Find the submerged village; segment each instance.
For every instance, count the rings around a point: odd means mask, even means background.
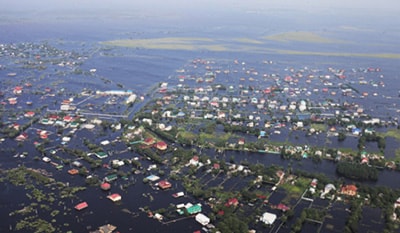
[[[95,51],[68,52],[46,43],[0,44],[0,110],[1,190],[1,216],[9,220],[1,224],[1,232],[142,232],[148,230],[155,232],[365,232],[400,232],[400,191],[398,186],[379,185],[380,180],[391,177],[394,183],[399,173],[400,150],[396,146],[400,137],[397,115],[399,111],[397,91],[391,91],[384,69],[377,67],[296,66],[273,60],[248,61],[237,59],[194,58],[176,69],[174,73],[140,93],[126,85],[113,82],[113,78],[98,75],[97,67],[86,68],[85,63]]]

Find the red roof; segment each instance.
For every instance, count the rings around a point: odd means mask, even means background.
[[[108,195],[107,198],[115,202],[121,200],[121,195],[117,194],[119,193],[113,193],[115,194]]]
[[[284,211],[286,211],[290,209],[289,207],[281,203],[277,205],[277,209]]]
[[[75,175],[79,173],[80,172],[76,169],[72,169],[68,170],[68,173],[72,175]]]
[[[53,120],[57,120],[59,117],[56,115],[51,115],[50,114],[49,119]]]
[[[78,204],[75,206],[76,211],[77,210],[81,210],[88,207],[88,206],[87,202],[82,202]]]
[[[69,116],[65,116],[63,119],[64,121],[69,122],[73,121],[73,117]]]
[[[166,180],[161,180],[160,182],[159,180],[158,186],[162,189],[166,189],[171,187],[172,185],[171,183]]]
[[[225,205],[226,206],[228,207],[233,206],[237,206],[239,203],[237,199],[238,198],[230,198]]]
[[[157,141],[156,147],[157,149],[162,150],[166,150],[167,148],[167,144],[163,141],[159,141],[158,143]]]
[[[33,117],[35,114],[35,112],[31,111],[29,111],[25,113],[25,116],[28,117]]]
[[[110,183],[104,182],[103,182],[100,187],[101,187],[101,189],[105,190],[109,190],[111,187]]]
[[[357,194],[357,187],[354,185],[345,185],[347,186],[342,186],[341,191],[342,194],[344,194],[348,195],[353,196]]]
[[[146,138],[144,141],[145,144],[149,145],[154,143],[154,139],[152,138]]]

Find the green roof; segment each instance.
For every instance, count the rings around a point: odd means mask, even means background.
[[[103,152],[99,152],[95,153],[96,156],[101,159],[104,158],[108,157],[107,153]]]
[[[186,209],[189,214],[194,214],[198,213],[202,211],[202,208],[200,204],[195,204],[197,205],[194,205]]]
[[[112,181],[117,179],[119,177],[115,174],[113,174],[106,176],[105,179],[107,182]]]

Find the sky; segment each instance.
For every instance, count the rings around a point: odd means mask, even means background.
[[[204,11],[208,10],[240,8],[245,9],[266,9],[281,8],[291,10],[307,11],[317,9],[339,9],[362,10],[384,12],[400,12],[400,1],[396,0],[383,0],[379,1],[367,0],[245,0],[247,1],[239,0],[145,0],[147,1],[139,0],[15,0],[0,0],[3,6],[8,6],[2,10],[38,10],[79,9],[100,9],[119,10],[124,9],[135,10],[151,10],[155,12],[170,11],[174,11],[178,12],[183,9]]]
[[[194,30],[201,31],[210,27],[235,29],[235,32],[242,32],[249,26],[257,25],[260,31],[278,32],[286,30],[324,31],[342,27],[364,30],[377,29],[379,33],[388,32],[400,34],[400,0],[383,0],[379,1],[371,0],[0,0],[3,6],[0,10],[0,24],[18,22],[16,23],[35,22],[70,22],[79,20],[86,23],[102,22],[110,24],[116,23],[125,23],[129,25],[145,22],[151,26],[164,27],[168,30],[185,30],[189,28]]]

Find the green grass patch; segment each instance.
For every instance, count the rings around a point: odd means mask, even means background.
[[[280,186],[281,187],[286,190],[286,191],[288,195],[285,197],[283,202],[290,203],[288,202],[292,199],[299,199],[304,192],[308,187],[311,181],[311,179],[307,178],[299,177],[293,185],[290,183],[285,183]]]
[[[400,130],[398,129],[390,129],[385,133],[378,133],[379,136],[388,137],[392,137],[398,139],[396,140],[400,140]]]
[[[290,50],[271,48],[265,47],[263,41],[250,38],[248,38],[215,39],[199,37],[165,37],[161,38],[137,39],[130,39],[114,40],[102,42],[105,45],[136,48],[170,50],[178,50],[199,51],[203,50],[214,51],[246,52],[261,53],[270,53],[294,55],[328,56],[341,57],[366,57],[373,58],[396,59],[400,59],[400,54],[396,53],[358,53],[324,52],[310,51]],[[265,37],[263,39],[285,42],[286,41],[317,43],[345,43],[344,41],[326,38],[320,36],[314,33],[308,32],[289,32]],[[242,43],[239,45],[236,43],[238,42]]]
[[[328,127],[324,124],[320,124],[312,123],[310,126],[310,127],[316,129],[314,130],[325,132],[327,128]]]
[[[400,148],[398,149],[396,149],[395,152],[395,156],[394,161],[396,162],[400,162]]]
[[[190,140],[193,140],[197,138],[197,135],[191,132],[185,131],[180,131],[179,134],[180,137]]]

